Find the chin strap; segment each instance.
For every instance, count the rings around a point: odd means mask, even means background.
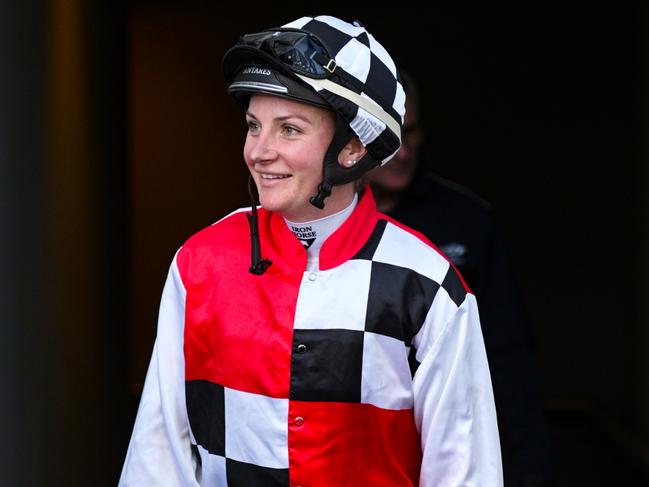
[[[251,265],[249,268],[249,272],[256,275],[262,275],[273,262],[268,259],[262,259],[261,254],[258,226],[257,203],[254,195],[253,184],[254,186],[252,175],[249,175],[248,182],[248,190],[251,201],[252,214],[246,213],[250,228],[251,246]]]
[[[320,209],[324,209],[325,204],[324,199],[331,195],[332,187],[331,183],[325,179],[318,185],[318,193],[316,196],[312,196],[309,201],[314,206]]]
[[[336,120],[334,136],[325,154],[323,162],[323,179],[318,188],[318,194],[310,198],[310,203],[319,209],[323,209],[325,205],[325,198],[331,195],[333,186],[345,184],[357,180],[365,173],[380,164],[367,152],[353,167],[342,167],[338,161],[338,157],[341,151],[352,138],[354,134],[348,123],[343,120],[340,116],[336,116]]]

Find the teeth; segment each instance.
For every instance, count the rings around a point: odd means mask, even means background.
[[[282,179],[290,177],[287,175],[282,175],[264,174],[260,174],[261,178],[264,179]]]

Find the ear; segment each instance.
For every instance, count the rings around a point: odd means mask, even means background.
[[[353,136],[351,140],[346,144],[340,152],[338,158],[339,165],[346,168],[351,167],[367,153],[366,147],[362,144],[357,136]]]

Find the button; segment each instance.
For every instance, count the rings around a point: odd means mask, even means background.
[[[298,427],[299,426],[303,425],[304,421],[304,418],[299,416],[295,418],[295,423]]]
[[[306,352],[307,348],[308,347],[304,344],[300,344],[297,346],[297,350],[299,353],[303,353]]]
[[[308,277],[309,280],[311,281],[315,281],[317,278],[317,274],[315,273],[310,273]]]

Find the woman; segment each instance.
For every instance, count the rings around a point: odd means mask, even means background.
[[[358,180],[368,170],[389,160],[398,149],[405,97],[392,59],[359,23],[349,24],[333,17],[303,17],[279,29],[244,36],[224,57],[223,65],[229,93],[245,108],[248,130],[243,155],[259,194],[261,208],[241,209],[187,240],[174,258],[162,298],[158,334],[120,485],[317,486],[502,485],[500,454],[491,386],[475,301],[452,266],[423,238],[377,212],[369,189],[357,194]]]

